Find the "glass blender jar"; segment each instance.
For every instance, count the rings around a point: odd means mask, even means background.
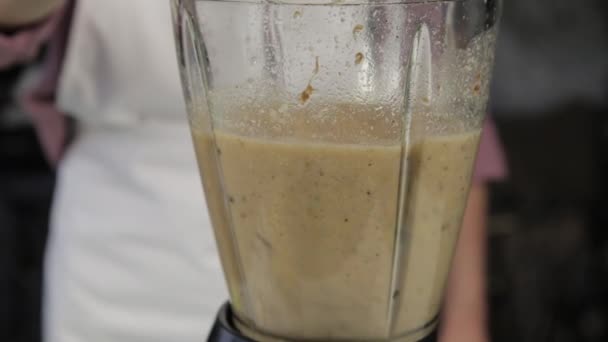
[[[241,333],[256,341],[342,340],[373,341],[419,341],[435,328],[444,290],[465,207],[488,96],[497,29],[498,2],[489,0],[428,1],[418,0],[278,0],[173,0],[173,12],[180,67],[195,147],[221,260],[231,297],[232,322]]]

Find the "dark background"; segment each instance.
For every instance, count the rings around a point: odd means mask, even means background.
[[[505,0],[502,26],[498,46],[491,109],[504,145],[509,165],[510,178],[506,182],[492,185],[492,215],[489,228],[490,252],[489,274],[492,341],[608,341],[608,172],[608,2],[601,0]]]
[[[14,104],[13,97],[17,83],[23,73],[22,67],[6,71],[0,71],[0,342],[31,342],[40,341],[40,311],[43,255],[47,232],[49,210],[54,182],[54,175],[44,159],[39,147],[33,128],[24,120]]]
[[[608,99],[608,0],[505,0],[502,27],[499,42],[491,110],[505,148],[510,174],[508,181],[492,185],[492,209],[489,230],[489,283],[490,323],[493,342],[531,341],[608,341]],[[55,174],[45,163],[31,126],[15,106],[14,97],[27,70],[20,67],[0,73],[0,341],[35,342],[40,340],[40,307],[43,255]]]

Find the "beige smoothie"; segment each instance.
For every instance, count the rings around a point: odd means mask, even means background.
[[[235,310],[242,320],[257,330],[276,337],[287,336],[299,339],[381,339],[400,336],[432,323],[437,314],[453,250],[460,226],[479,137],[478,131],[452,135],[428,136],[413,142],[405,151],[394,135],[382,140],[383,123],[373,122],[379,135],[365,143],[357,143],[361,122],[369,125],[371,118],[350,126],[343,123],[320,125],[314,129],[321,137],[334,136],[335,139],[304,139],[296,133],[310,131],[292,127],[293,137],[278,139],[269,133],[259,136],[217,127],[214,135],[194,131],[194,137],[214,227]],[[405,178],[399,183],[403,167]]]

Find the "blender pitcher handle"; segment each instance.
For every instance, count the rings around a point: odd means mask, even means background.
[[[174,26],[174,31],[180,74],[183,90],[188,108],[188,116],[192,128],[207,132],[212,132],[209,107],[206,96],[206,91],[208,87],[207,73],[202,70],[203,65],[202,61],[206,58],[207,54],[202,42],[202,38],[199,28],[196,13],[195,5],[193,0],[171,0],[171,8]],[[207,115],[194,115],[191,113],[202,113],[207,113]]]

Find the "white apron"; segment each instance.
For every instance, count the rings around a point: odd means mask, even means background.
[[[68,53],[61,79],[58,102],[60,108],[75,115],[79,123],[77,136],[59,167],[46,262],[44,325],[44,342],[155,342],[192,342],[204,340],[219,306],[227,297],[191,144],[178,76],[168,0],[80,0],[77,4]]]

